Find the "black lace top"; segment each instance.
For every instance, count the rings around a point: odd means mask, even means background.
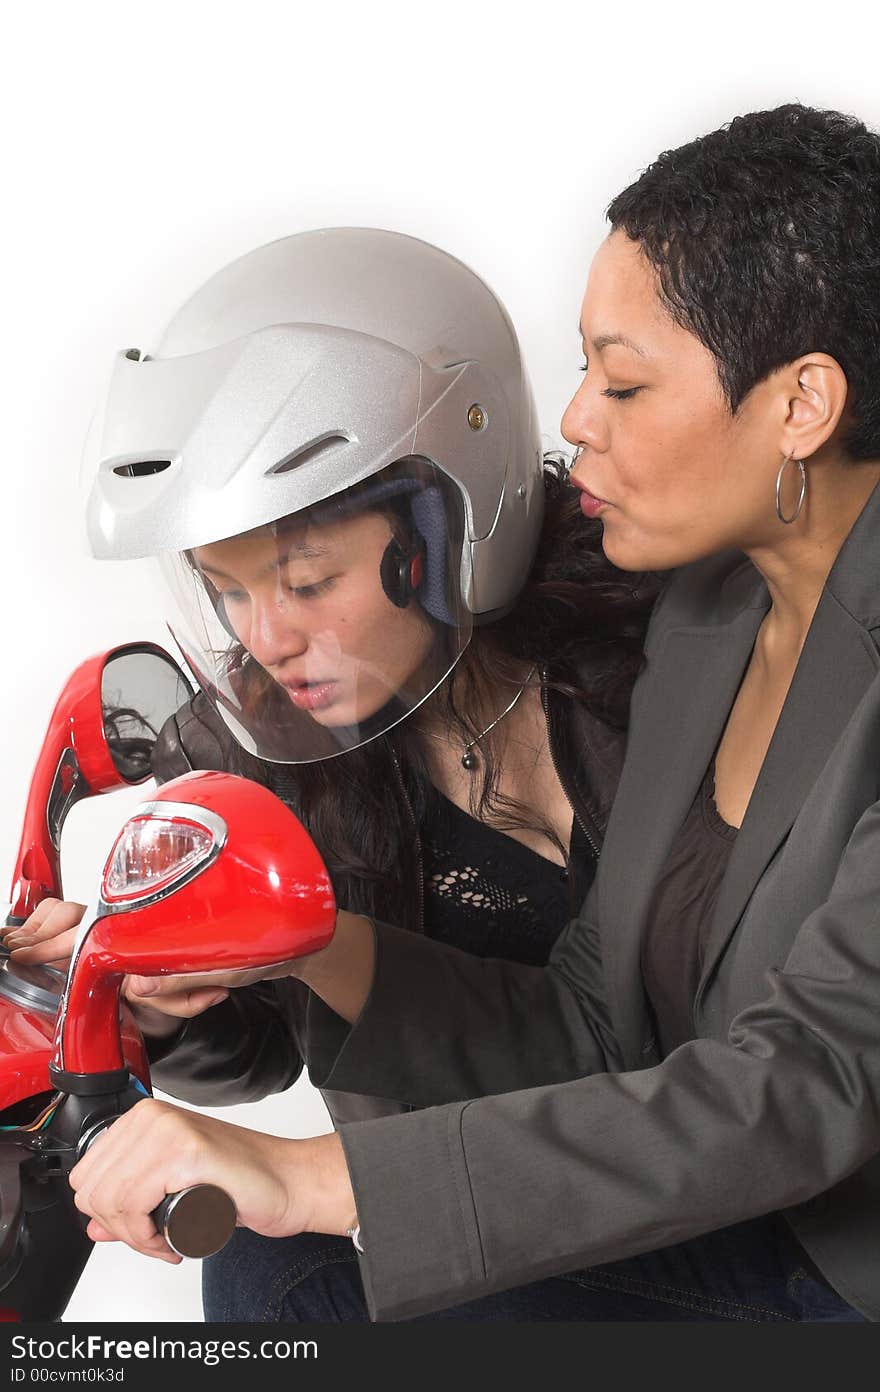
[[[568,871],[509,836],[472,818],[434,788],[421,826],[424,881],[424,919],[426,935],[483,957],[499,957],[533,965],[544,965],[559,932],[580,909],[595,872],[595,857],[577,821],[573,820]]]

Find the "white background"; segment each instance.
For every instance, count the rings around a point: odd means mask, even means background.
[[[461,0],[314,4],[157,0],[141,7],[100,0],[77,6],[16,6],[4,21],[0,82],[4,211],[0,229],[0,336],[3,671],[0,689],[4,795],[0,804],[0,880],[11,872],[30,772],[51,708],[67,676],[86,656],[120,642],[148,638],[168,644],[158,600],[138,563],[97,563],[86,556],[80,525],[79,454],[92,410],[116,350],[136,345],[149,350],[178,304],[217,267],[263,242],[306,228],[345,224],[389,227],[434,241],[475,267],[504,299],[520,331],[548,439],[552,442],[579,363],[576,317],[588,260],[603,234],[603,208],[660,150],[682,143],[748,110],[792,100],[851,111],[880,129],[876,7],[855,3],[611,4]],[[68,1310],[68,1320],[198,1320],[199,1264],[171,1268],[114,1245],[96,1249]],[[77,808],[65,832],[64,867],[67,896],[85,901],[114,831],[139,792],[98,799]],[[321,1100],[304,1080],[285,1096],[223,1113],[237,1122],[295,1137],[328,1128]]]

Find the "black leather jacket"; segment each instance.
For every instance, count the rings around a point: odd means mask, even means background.
[[[233,990],[225,1001],[187,1022],[172,1039],[148,1043],[154,1083],[165,1092],[193,1103],[215,1106],[254,1101],[292,1086],[302,1071],[311,992],[291,977]],[[598,858],[623,759],[625,734],[606,725],[575,700],[548,688],[543,697],[551,751],[557,773],[588,842]],[[162,729],[153,754],[153,771],[160,784],[193,769],[225,769],[230,763],[230,737],[202,693],[197,693]],[[398,1102],[323,1089],[322,1095],[335,1124],[397,1113],[407,1109]],[[580,677],[588,688],[590,675],[586,669]]]

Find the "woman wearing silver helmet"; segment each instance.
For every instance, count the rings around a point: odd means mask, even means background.
[[[540,965],[589,886],[621,760],[628,698],[655,581],[621,576],[603,559],[599,528],[585,526],[574,493],[542,459],[532,398],[513,329],[501,304],[476,275],[435,247],[395,234],[365,229],[334,229],[286,238],[248,255],[213,277],[177,315],[154,353],[121,353],[89,446],[89,526],[97,555],[158,555],[176,605],[170,625],[202,689],[163,731],[152,760],[160,780],[196,768],[229,767],[267,783],[299,813],[328,861],[339,904],[479,955]],[[230,993],[216,985],[131,982],[126,990],[151,1040],[154,1080],[171,1094],[206,1103],[246,1101],[289,1086],[302,1068],[309,992],[290,976]],[[239,1230],[223,1256],[205,1264],[205,1306],[208,1319],[284,1318],[278,1288],[317,1257],[307,1236],[280,1241]],[[45,903],[15,942],[54,941],[16,950],[27,960],[58,960],[80,907]],[[324,1096],[336,1125],[405,1111],[406,1102],[327,1090]],[[320,1261],[341,1305],[355,1252],[350,1242],[322,1238]],[[230,1263],[248,1277],[230,1281]]]

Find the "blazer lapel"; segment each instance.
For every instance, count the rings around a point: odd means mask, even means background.
[[[644,927],[654,889],[674,837],[693,801],[718,742],[750,656],[767,605],[744,609],[729,623],[720,626],[672,630],[652,660],[645,678],[644,700],[632,734],[601,857],[598,886],[600,922],[603,926],[603,950],[613,1018],[628,1066],[637,1066],[644,1043],[645,1020],[631,987],[640,977],[640,950]],[[603,896],[604,885],[614,889]]]
[[[633,987],[641,979],[640,952],[647,917],[658,876],[720,739],[770,599],[755,569],[743,561],[737,570],[720,573],[714,601],[709,587],[706,625],[672,628],[653,657],[638,689],[626,758],[600,861],[596,887],[609,1003],[627,1068],[642,1064],[646,1030],[645,997]],[[880,487],[878,483],[846,541],[829,575],[724,879],[706,949],[698,1003],[760,877],[775,854],[880,665],[870,631],[880,627],[875,538],[880,527]],[[707,585],[706,573],[696,570],[696,584]]]
[[[821,598],[725,874],[708,938],[697,1000],[698,1006],[719,958],[744,911],[756,885],[787,834],[864,693],[876,675],[880,660],[864,629],[827,589]]]

